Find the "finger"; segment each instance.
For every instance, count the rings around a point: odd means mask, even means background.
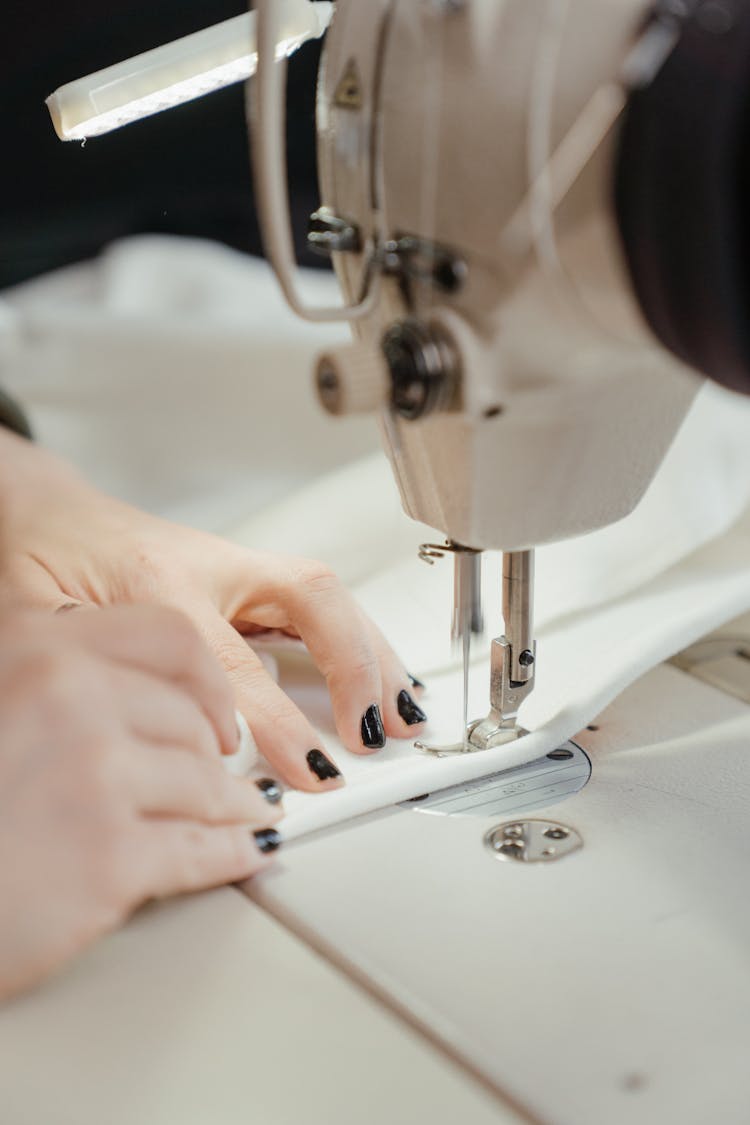
[[[186,820],[163,820],[151,819],[142,821],[143,829],[140,837],[139,860],[145,898],[192,892],[246,879],[268,866],[271,859],[271,852],[260,850],[268,843],[257,844],[253,831],[241,826],[210,826]]]
[[[412,694],[419,696],[425,691],[426,687],[425,683],[412,673],[407,671],[406,675],[411,686]]]
[[[141,741],[162,746],[180,747],[216,761],[221,749],[216,731],[199,705],[182,686],[155,678],[151,675],[128,666],[119,666],[114,673],[114,687],[124,725]]]
[[[234,753],[239,745],[232,690],[220,666],[187,617],[178,611],[158,606],[126,606],[64,615],[65,626],[91,649],[112,660],[181,685],[203,711],[216,732],[221,749],[226,753]]]
[[[129,756],[128,775],[136,807],[143,815],[161,817],[171,816],[198,821],[208,824],[245,825],[260,829],[270,827],[282,818],[283,810],[279,804],[269,801],[260,787],[252,781],[231,776],[219,759],[198,758],[188,751],[174,748],[157,749],[141,744],[133,747]]]
[[[291,626],[300,636],[327,682],[339,736],[350,751],[366,754],[385,745],[385,732],[382,719],[383,692],[380,662],[372,646],[370,634],[357,603],[332,572],[321,564],[302,560],[290,560],[284,573],[266,577],[268,592],[274,601],[284,606]]]
[[[25,556],[10,557],[4,564],[3,572],[0,576],[0,604],[4,607],[19,609],[34,609],[54,611],[62,604],[71,600],[60,587],[50,572],[40,563]]]
[[[404,738],[414,738],[420,733],[423,725],[427,720],[427,715],[415,698],[415,690],[410,676],[382,633],[372,621],[363,614],[364,627],[368,630],[371,645],[379,661],[383,688],[383,720],[386,733],[389,737]]]
[[[235,690],[237,705],[247,722],[259,751],[275,768],[288,784],[296,788],[312,792],[339,787],[345,782],[333,761],[323,752],[320,736],[301,712],[268,674],[259,658],[236,630],[211,608],[207,613],[201,630],[224,667]]]

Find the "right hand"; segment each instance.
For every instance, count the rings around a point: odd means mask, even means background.
[[[14,613],[0,621],[0,999],[24,989],[45,976],[99,936],[117,927],[143,901],[245,879],[268,864],[254,833],[269,829],[283,815],[253,782],[228,776],[219,751],[232,751],[237,743],[232,690],[224,673],[189,622],[171,609],[130,607],[121,609],[82,611],[57,616],[35,613]]]

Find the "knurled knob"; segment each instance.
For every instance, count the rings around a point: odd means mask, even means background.
[[[380,409],[387,403],[391,388],[391,377],[387,361],[381,350],[359,343],[339,347],[319,357],[316,373],[316,385],[319,398],[324,408],[333,415],[339,415],[374,412]]]

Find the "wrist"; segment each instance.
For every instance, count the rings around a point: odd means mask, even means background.
[[[80,480],[74,468],[53,453],[0,425],[0,512],[6,516],[40,500],[48,499],[51,491],[56,491],[59,486],[66,483],[72,485]]]

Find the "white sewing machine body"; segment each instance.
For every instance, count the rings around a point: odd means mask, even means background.
[[[471,547],[517,550],[587,532],[625,516],[644,494],[694,395],[699,381],[658,347],[639,312],[625,268],[614,214],[613,173],[617,117],[625,98],[619,78],[650,6],[645,0],[587,1],[565,6],[561,21],[551,6],[518,0],[465,4],[342,0],[328,34],[318,99],[321,195],[326,207],[359,228],[362,252],[332,254],[348,302],[356,303],[378,248],[393,246],[389,269],[370,313],[353,322],[360,345],[355,358],[341,354],[342,378],[357,378],[392,326],[414,319],[448,342],[458,384],[429,415],[411,420],[391,408],[383,412],[385,442],[407,514]]]

